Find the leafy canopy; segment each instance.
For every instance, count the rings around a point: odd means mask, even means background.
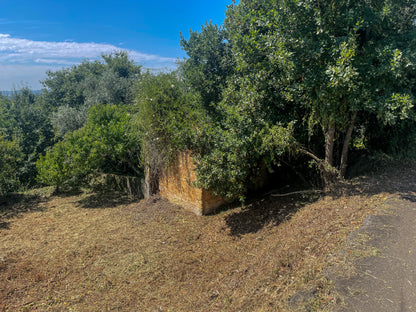
[[[160,170],[167,165],[178,150],[182,150],[190,147],[199,128],[198,124],[204,122],[206,117],[199,101],[199,97],[193,92],[190,93],[183,81],[178,77],[176,73],[163,73],[155,75],[147,73],[142,76],[137,85],[136,94],[136,107],[135,122],[143,136],[143,161],[156,170]]]
[[[227,40],[227,33],[224,28],[210,22],[205,24],[199,33],[190,29],[188,41],[181,33],[181,43],[182,49],[186,51],[188,58],[180,64],[180,70],[184,77],[186,83],[201,95],[201,100],[204,108],[214,117],[217,113],[216,106],[222,97],[222,92],[226,84],[227,77],[231,76],[234,70],[234,65],[231,47]]]
[[[77,186],[81,183],[86,183],[88,177],[104,174],[141,176],[142,172],[140,165],[140,137],[131,129],[131,116],[125,106],[97,105],[90,108],[86,124],[82,128],[66,134],[63,140],[54,145],[48,152],[37,161],[38,175],[39,181],[48,185],[65,186]]]
[[[130,60],[126,52],[122,51],[107,55],[102,55],[103,61],[96,61],[92,62],[84,61],[79,65],[53,72],[47,71],[47,77],[43,82],[45,89],[42,95],[42,100],[45,106],[49,108],[53,113],[51,119],[56,133],[58,137],[62,137],[66,133],[78,129],[84,125],[87,119],[87,114],[89,107],[98,104],[125,105],[132,105],[134,96],[134,85],[141,73],[141,66],[136,65],[133,60]]]
[[[210,81],[198,87],[203,88],[219,80],[211,74],[206,51],[215,51],[216,45],[202,39],[221,30],[226,36],[224,43],[230,51],[229,55],[232,59],[233,69],[219,89],[220,94],[213,105],[222,118],[208,126],[203,144],[207,147],[198,160],[198,178],[201,185],[229,197],[242,197],[250,181],[261,173],[263,166],[270,168],[289,153],[304,153],[317,162],[326,182],[330,182],[329,176],[343,174],[346,168],[348,152],[355,136],[371,135],[370,125],[376,120],[382,124],[400,127],[404,120],[414,118],[415,55],[416,29],[415,24],[416,6],[413,2],[405,0],[364,1],[352,0],[317,1],[311,0],[268,0],[254,1],[242,0],[228,7],[223,27],[205,26],[199,34],[192,33],[189,41],[182,40],[182,45],[190,52],[184,67],[185,76],[196,77],[195,81]],[[211,101],[210,96],[200,92],[202,98]]]
[[[49,112],[47,108],[42,105],[38,95],[25,87],[20,90],[15,90],[12,94],[10,98],[0,97],[0,134],[4,136],[4,139],[11,141],[16,141],[22,154],[19,158],[19,164],[16,168],[16,174],[21,183],[24,187],[33,187],[36,183],[36,168],[35,163],[39,154],[43,153],[47,147],[53,145],[53,133],[52,126],[49,119]]]

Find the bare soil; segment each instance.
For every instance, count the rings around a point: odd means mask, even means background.
[[[411,192],[406,182],[396,190],[391,181],[402,181],[402,174],[392,168],[388,174],[389,181],[380,176],[351,181],[335,195],[313,195],[305,194],[282,197],[263,196],[243,206],[235,206],[214,215],[201,217],[159,198],[134,203],[127,198],[89,193],[69,196],[29,195],[16,195],[0,203],[0,311],[269,311],[332,311],[346,302],[334,276],[350,267],[353,277],[355,261],[373,253],[362,247],[360,255],[356,256],[345,250],[359,250],[350,244],[351,233],[359,229],[364,220],[370,215],[385,213],[385,200],[394,194]]]

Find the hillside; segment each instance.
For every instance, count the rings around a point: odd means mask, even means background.
[[[368,215],[383,212],[384,200],[393,194],[409,192],[410,185],[405,178],[413,176],[414,169],[393,169],[383,175],[351,181],[345,186],[343,194],[321,196],[261,197],[242,207],[233,207],[215,215],[199,217],[156,197],[148,201],[130,202],[122,198],[92,194],[83,194],[68,196],[15,196],[1,204],[2,218],[0,222],[0,308],[5,311],[51,310],[70,309],[77,311],[119,310],[124,311],[284,311],[291,308],[296,310],[305,305],[315,311],[330,310],[342,301],[327,276],[329,267],[349,266],[350,262],[342,251],[349,233],[357,229]],[[365,256],[367,251],[361,251],[359,257]]]

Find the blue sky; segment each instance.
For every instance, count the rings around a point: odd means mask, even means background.
[[[187,38],[190,29],[200,30],[203,23],[210,20],[221,25],[225,17],[226,6],[232,3],[232,0],[184,1],[119,0],[115,1],[77,0],[43,1],[31,0],[0,0],[0,90],[9,90],[26,85],[34,89],[41,89],[39,80],[44,79],[46,70],[56,70],[79,63],[84,59],[99,59],[102,53],[110,53],[117,50],[127,50],[135,61],[147,68],[162,69],[174,68],[176,59],[186,56],[179,45],[181,30]]]

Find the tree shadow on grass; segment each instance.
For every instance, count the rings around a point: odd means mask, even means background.
[[[0,230],[7,229],[11,228],[10,227],[9,224],[11,223],[7,222],[0,222]]]
[[[0,198],[0,230],[7,229],[9,228],[9,220],[23,213],[26,213],[38,211],[42,211],[44,208],[40,205],[44,200],[41,196],[37,195],[29,195],[17,193],[13,193],[7,195]]]
[[[62,198],[73,196],[78,196],[84,193],[84,190],[80,187],[71,187],[73,188],[61,189],[55,188],[52,194],[54,196]]]
[[[247,205],[239,211],[230,214],[225,217],[225,221],[230,231],[230,235],[237,236],[257,232],[266,226],[276,226],[289,219],[301,208],[318,200],[322,195],[316,194],[300,194],[284,197],[263,197],[263,199],[254,199]],[[416,202],[416,161],[409,161],[407,162],[390,163],[373,174],[356,178],[337,185],[333,191],[324,195],[331,196],[335,199],[344,196],[370,196],[380,194],[390,194],[411,202]]]
[[[124,205],[136,202],[138,198],[120,193],[115,192],[107,193],[103,193],[99,192],[97,193],[93,193],[89,194],[80,200],[78,201],[78,205],[83,208],[91,209],[108,208],[113,208],[120,205]]]
[[[266,226],[276,226],[285,221],[290,219],[299,209],[318,200],[321,196],[317,194],[299,194],[285,197],[266,197],[262,199],[253,199],[250,203],[243,207],[240,211],[230,214],[225,217],[225,221],[230,231],[230,235],[237,237],[243,235],[257,232]]]
[[[407,161],[393,162],[388,163],[382,168],[366,176],[359,177],[359,186],[355,189],[362,194],[373,195],[383,193],[394,194],[405,200],[412,202],[416,202],[416,161],[412,160]]]

